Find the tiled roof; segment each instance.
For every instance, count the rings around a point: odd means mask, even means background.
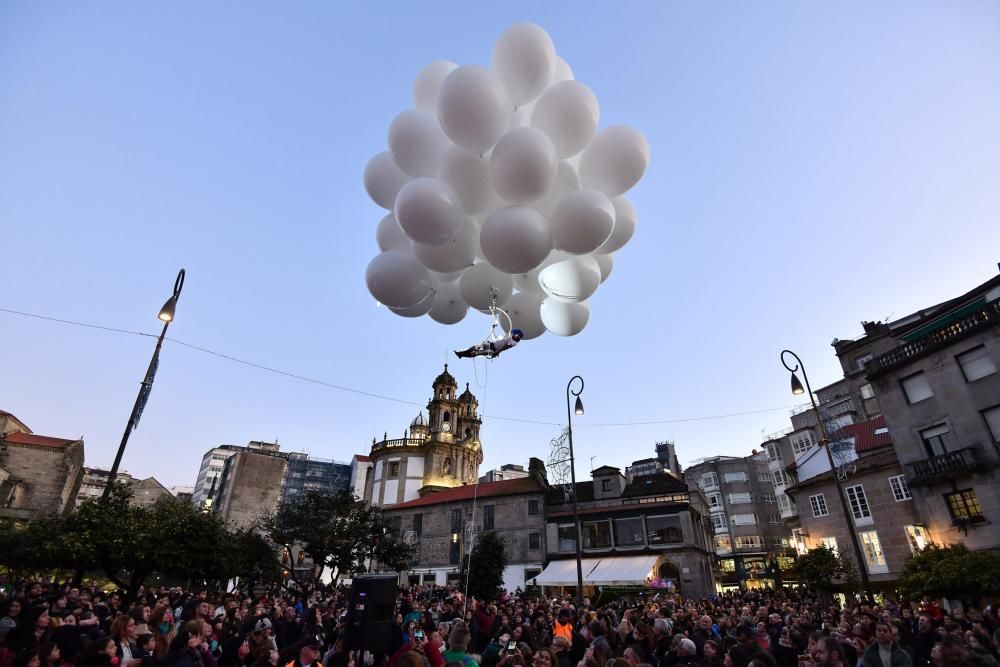
[[[880,415],[874,419],[844,426],[838,433],[839,438],[853,437],[855,442],[855,451],[859,453],[882,447],[891,446],[892,442],[884,417]]]
[[[368,462],[372,460],[369,456],[360,454],[355,454],[354,458],[362,462]]]
[[[386,511],[424,506],[443,504],[478,498],[492,497],[542,491],[542,487],[536,479],[530,476],[529,477],[478,484],[478,492],[477,485],[473,484],[429,493],[423,497],[402,503],[385,507]]]
[[[63,448],[77,441],[78,440],[58,438],[33,434],[13,432],[5,435],[1,438],[9,443],[40,446],[55,448]]]

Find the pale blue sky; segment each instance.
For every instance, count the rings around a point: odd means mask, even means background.
[[[578,470],[651,456],[655,440],[675,439],[682,462],[708,454],[748,454],[762,434],[788,426],[787,410],[704,422],[593,428],[587,424],[663,420],[781,407],[794,403],[778,353],[790,346],[806,360],[815,387],[832,382],[840,374],[829,341],[859,334],[861,320],[897,316],[957,294],[995,274],[1000,254],[1000,6],[995,2],[685,2],[57,3],[11,0],[0,4],[0,153],[1,307],[155,332],[157,311],[182,265],[189,273],[171,336],[222,352],[343,385],[423,403],[447,351],[482,339],[488,323],[476,315],[453,327],[395,317],[374,304],[362,280],[381,212],[365,195],[360,176],[368,157],[384,148],[387,122],[410,103],[412,77],[431,59],[487,64],[495,38],[511,23],[531,19],[550,31],[558,51],[601,100],[602,125],[628,123],[645,132],[653,158],[644,179],[630,194],[638,213],[638,233],[618,255],[613,275],[592,300],[591,324],[575,338],[547,336],[524,344],[489,367],[487,391],[478,390],[470,361],[451,365],[460,382],[471,381],[489,414],[553,422],[565,420],[564,384],[576,372],[585,376],[587,414],[576,422]],[[124,468],[172,484],[193,484],[200,456],[211,445],[277,438],[284,447],[342,460],[367,449],[373,434],[401,433],[418,408],[348,394],[261,372],[168,343],[149,406],[125,456]],[[89,465],[110,465],[153,341],[0,315],[0,408],[13,412],[42,434],[85,438]],[[488,420],[484,431],[486,467],[544,457],[557,427]]]

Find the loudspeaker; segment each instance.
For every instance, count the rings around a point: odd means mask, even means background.
[[[363,575],[354,577],[352,581],[346,625],[346,635],[345,648],[352,650],[362,649],[372,652],[387,652],[389,647],[393,617],[395,611],[398,579],[395,575]]]

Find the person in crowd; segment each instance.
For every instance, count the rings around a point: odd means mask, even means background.
[[[818,640],[815,654],[814,655],[817,667],[851,667],[845,660],[844,648],[840,642],[832,637],[824,636]]]
[[[864,652],[862,661],[863,667],[913,667],[910,656],[893,641],[892,630],[890,624],[880,620],[875,627],[875,641]]]
[[[116,645],[116,654],[119,659],[118,667],[140,667],[141,660],[136,655],[136,648],[134,643],[137,636],[135,619],[130,615],[121,613],[112,623],[110,629],[110,634]]]

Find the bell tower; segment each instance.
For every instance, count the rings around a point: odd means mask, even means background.
[[[424,484],[420,491],[421,495],[437,490],[476,483],[483,456],[479,438],[481,423],[478,413],[478,402],[467,386],[461,397],[456,395],[457,383],[445,364],[443,372],[433,381],[433,395],[428,404],[428,433],[424,466]]]
[[[445,442],[454,442],[457,424],[458,412],[458,402],[456,396],[457,383],[454,378],[448,371],[448,365],[445,364],[443,372],[435,379],[432,386],[434,394],[428,405],[429,423],[429,430],[432,438]]]

